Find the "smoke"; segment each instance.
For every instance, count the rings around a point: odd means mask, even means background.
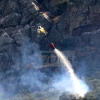
[[[57,55],[59,58],[61,62],[63,67],[67,70],[68,74],[61,77],[62,78],[58,80],[61,80],[59,82],[54,84],[54,88],[55,86],[58,90],[59,89],[63,91],[67,91],[71,92],[71,93],[76,95],[77,94],[82,97],[84,97],[84,96],[88,91],[89,89],[85,82],[80,79],[78,79],[78,78],[75,74],[73,69],[72,66],[68,60],[59,50],[55,49],[54,50],[54,51]]]
[[[39,49],[39,46],[36,44],[28,41],[28,42],[23,43],[21,47],[19,47],[17,52],[15,53],[17,54],[18,51],[20,55],[13,57],[13,59],[12,59],[14,63],[8,70],[4,72],[0,72],[0,80],[1,78],[0,85],[0,98],[2,93],[3,97],[2,100],[3,100],[3,98],[8,98],[13,96],[17,93],[21,91],[26,90],[29,92],[38,91],[43,91],[48,88],[48,86],[45,81],[48,77],[44,74],[46,73],[42,73],[40,69],[43,64],[42,63],[41,53]]]
[[[19,81],[20,79],[19,83],[21,87],[22,86],[26,88],[26,90],[27,88],[29,92],[36,91],[42,91],[46,90],[49,86],[48,86],[47,82],[44,81],[48,79],[48,77],[49,76],[45,75],[45,72],[41,72],[41,68],[43,65],[42,57],[41,52],[39,49],[39,46],[37,44],[33,43],[28,43],[27,45],[23,45],[20,49],[21,49],[22,58],[21,63],[22,69],[21,67],[22,71],[21,69],[20,74]]]
[[[67,91],[71,92],[72,94],[81,93],[82,91],[82,95],[86,93],[88,91],[88,87],[87,86],[83,81],[78,79],[76,76],[70,75],[69,74],[69,73],[73,73],[73,69],[71,67],[71,71],[68,73],[66,73],[62,71],[60,71],[64,73],[63,74],[55,73],[54,75],[53,72],[50,72],[50,74],[53,74],[51,79],[52,80],[49,80],[50,78],[45,72],[41,71],[41,66],[43,66],[43,63],[41,55],[41,51],[39,50],[39,46],[37,44],[27,41],[28,39],[25,40],[25,37],[21,47],[18,48],[19,55],[13,57],[13,62],[15,62],[7,72],[2,72],[0,75],[0,79],[2,79],[0,83],[0,98],[8,98],[13,96],[20,92],[25,90],[29,92],[40,91],[46,91],[51,89],[53,91],[57,89],[59,93],[53,95],[53,96],[56,95],[56,97],[61,95],[62,92]],[[72,65],[68,62],[66,63],[69,65],[66,66],[70,66]],[[4,78],[4,74],[8,75],[6,76],[8,77]],[[66,70],[70,70],[70,67],[69,68]],[[50,70],[51,69],[48,69],[48,73]],[[81,91],[76,91],[78,90],[83,90]],[[66,62],[66,60],[64,61]],[[63,64],[62,66],[64,66]],[[75,84],[74,82],[75,80]]]

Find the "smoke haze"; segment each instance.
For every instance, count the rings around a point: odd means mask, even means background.
[[[17,50],[20,51],[20,57],[15,57],[14,60],[15,64],[11,66],[11,68],[8,73],[12,75],[9,75],[6,73],[8,76],[4,79],[2,79],[4,74],[6,74],[2,72],[0,75],[2,76],[0,76],[2,80],[0,84],[0,88],[1,96],[2,100],[6,98],[7,100],[10,97],[12,97],[21,91],[26,91],[30,93],[37,91],[40,92],[40,91],[46,94],[45,90],[46,91],[49,91],[48,94],[51,90],[53,94],[52,96],[55,96],[57,98],[64,92],[67,91],[71,93],[72,94],[76,94],[78,89],[81,88],[83,93],[86,93],[88,90],[88,88],[86,84],[81,80],[80,81],[77,77],[78,86],[75,87],[75,84],[73,83],[74,79],[73,81],[71,74],[70,76],[69,73],[66,73],[65,69],[61,68],[61,73],[58,72],[58,73],[50,72],[50,70],[51,69],[47,69],[51,76],[50,76],[43,71],[40,70],[41,66],[43,66],[43,63],[41,55],[41,51],[39,49],[38,45],[34,43],[27,42],[27,44],[25,41],[25,45],[23,42],[23,45]],[[69,63],[71,67],[71,65],[69,62],[68,65]],[[72,73],[73,71],[73,70],[71,71]],[[57,92],[54,91],[58,90],[57,91]],[[53,99],[56,100],[58,100],[57,99]],[[62,66],[63,68],[63,63]],[[56,94],[53,93],[55,92]],[[70,68],[68,69],[70,70]],[[12,72],[13,70],[13,74]],[[78,92],[80,92],[79,90]],[[79,87],[80,86],[82,87]]]
[[[14,63],[8,71],[4,72],[0,72],[0,80],[1,78],[0,85],[0,94],[1,94],[6,98],[11,97],[20,91],[23,91],[21,90],[25,89],[30,92],[31,91],[37,91],[44,90],[48,87],[47,86],[44,81],[47,77],[44,73],[40,72],[41,71],[36,69],[38,69],[42,66],[41,51],[40,53],[39,48],[37,44],[28,42],[24,44],[18,49],[18,52],[20,52],[20,57],[13,57]]]

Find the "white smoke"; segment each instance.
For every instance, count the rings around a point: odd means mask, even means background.
[[[12,97],[13,96],[20,91],[24,89],[28,91],[37,91],[44,90],[48,87],[45,82],[44,84],[44,79],[47,79],[47,75],[46,77],[45,74],[40,71],[39,68],[42,66],[42,62],[41,53],[37,44],[33,43],[28,41],[28,42],[23,43],[23,45],[22,46],[18,48],[18,51],[20,55],[17,55],[17,52],[15,52],[17,56],[13,56],[13,60],[14,64],[12,65],[8,71],[0,73],[0,97],[1,99],[0,100],[3,100],[3,99],[4,98],[8,99],[8,97]],[[3,97],[2,99],[2,97],[1,95],[2,93]],[[13,55],[13,52],[12,53]]]
[[[80,87],[79,87],[81,83],[81,86],[82,92],[86,93],[88,90],[88,88],[86,84],[82,81],[78,79],[77,79],[79,86],[76,86],[76,88],[74,83],[73,85],[73,81],[70,75],[68,74],[60,74],[54,75],[54,78],[53,76],[50,84],[49,82],[48,84],[48,80],[49,76],[48,76],[44,73],[37,69],[41,68],[42,64],[43,66],[41,55],[41,53],[37,44],[33,43],[31,43],[28,41],[24,41],[23,45],[19,48],[21,55],[22,56],[18,57],[13,58],[13,59],[15,63],[12,67],[14,70],[17,70],[18,74],[15,73],[11,76],[15,76],[15,79],[11,77],[11,80],[10,78],[6,80],[5,78],[4,80],[0,86],[0,93],[2,90],[3,95],[7,95],[7,94],[11,96],[14,95],[19,92],[19,90],[23,89],[27,89],[30,92],[39,91],[43,91],[51,89],[51,84],[52,82],[53,86],[52,88],[55,89],[53,90],[58,89],[59,91],[60,92],[69,91],[73,94],[75,94],[77,93],[76,89],[77,87],[77,91]],[[70,71],[73,72],[73,71],[74,70]],[[2,73],[2,75],[1,78],[3,75]],[[51,74],[53,74],[52,72]],[[60,93],[59,95],[61,95]],[[2,97],[1,95],[0,97]],[[45,81],[47,82],[44,82]]]

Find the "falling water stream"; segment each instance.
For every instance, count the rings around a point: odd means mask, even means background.
[[[65,68],[69,74],[72,80],[74,88],[75,93],[82,97],[84,97],[84,95],[89,91],[87,89],[83,89],[83,88],[87,87],[85,83],[84,85],[80,83],[80,79],[78,79],[74,72],[74,71],[71,64],[67,58],[67,57],[64,56],[62,52],[55,48],[54,51],[57,55],[63,65],[64,68],[65,66]],[[86,87],[84,87],[84,86],[85,86]]]

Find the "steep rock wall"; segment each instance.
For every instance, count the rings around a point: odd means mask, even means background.
[[[92,56],[92,52],[91,49],[94,50],[94,54],[99,54],[99,45],[100,41],[99,40],[99,36],[100,32],[95,30],[99,29],[100,23],[100,1],[98,0],[88,0],[89,1],[83,0],[64,0],[56,2],[56,0],[45,0],[41,1],[31,0],[3,0],[4,1],[0,1],[0,55],[1,53],[0,61],[1,69],[8,70],[14,62],[15,63],[13,59],[17,56],[19,59],[19,64],[21,61],[22,57],[22,53],[19,49],[24,45],[30,45],[27,43],[34,43],[34,42],[38,44],[41,50],[50,50],[48,46],[49,42],[54,42],[57,48],[61,49],[62,50],[70,50],[75,51],[76,56],[78,59],[78,55],[79,53],[79,57],[78,61],[84,58],[84,61],[86,61],[85,57],[86,57],[89,51],[90,55],[88,59],[92,59],[91,54]],[[37,34],[37,26],[39,25],[43,26],[48,32],[47,36]],[[82,52],[85,56],[81,57],[81,53],[79,52]],[[90,32],[92,33],[87,33],[81,34],[84,32]],[[29,50],[32,51],[33,47]],[[87,49],[89,50],[87,52],[86,48]],[[99,60],[99,56],[97,59]],[[97,48],[95,49],[92,48]]]

